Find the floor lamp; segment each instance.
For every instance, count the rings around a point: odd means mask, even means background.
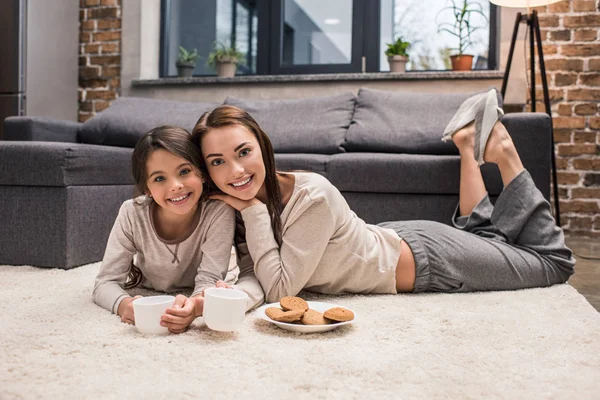
[[[542,42],[538,17],[536,9],[530,12],[530,7],[544,6],[564,0],[490,0],[491,3],[501,6],[508,7],[527,8],[527,14],[523,15],[519,12],[517,14],[511,41],[510,49],[503,79],[501,93],[503,98],[505,97],[507,84],[518,32],[521,23],[525,22],[529,29],[530,68],[531,80],[530,96],[531,100],[531,111],[536,112],[535,58],[534,42],[537,42],[538,56],[540,67],[544,101],[546,112],[550,117],[552,129],[552,115],[542,46]],[[560,218],[556,164],[553,133],[551,135],[551,143],[552,149],[551,156],[552,182],[554,189],[555,217],[557,226],[560,226]]]

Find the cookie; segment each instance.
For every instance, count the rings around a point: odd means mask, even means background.
[[[285,311],[279,308],[275,307],[270,307],[265,310],[266,315],[273,320],[280,322],[292,322],[300,320],[305,311],[301,310],[297,310]]]
[[[324,325],[329,324],[329,321],[324,318],[322,313],[315,310],[309,309],[304,314],[301,318],[301,322],[306,325]]]
[[[309,309],[308,303],[300,297],[289,296],[285,296],[280,301],[280,305],[282,309],[286,311],[295,310],[302,310],[303,312]]]
[[[336,322],[344,322],[349,321],[354,319],[354,313],[350,310],[340,307],[335,307],[325,311],[324,316],[326,318],[332,320]]]

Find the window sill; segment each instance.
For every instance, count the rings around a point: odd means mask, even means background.
[[[151,79],[135,79],[131,82],[133,87],[165,86],[217,84],[246,83],[283,83],[306,82],[364,81],[394,81],[461,80],[496,79],[503,79],[504,71],[477,70],[460,72],[448,71],[439,71],[396,73],[383,72],[375,73],[356,73],[322,74],[284,75],[242,75],[229,78],[222,78],[211,76],[184,78],[174,77]]]

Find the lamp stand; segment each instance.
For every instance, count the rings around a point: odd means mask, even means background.
[[[536,95],[535,72],[535,62],[534,41],[537,42],[538,55],[540,67],[545,109],[550,118],[552,132],[551,137],[551,145],[552,150],[551,155],[552,181],[554,192],[555,214],[555,218],[557,226],[561,227],[560,218],[560,214],[555,153],[552,122],[552,116],[543,52],[539,21],[537,11],[533,10],[531,14],[525,15],[517,13],[506,67],[503,79],[501,93],[503,98],[505,97],[506,89],[517,37],[519,28],[521,22],[525,22],[529,28],[530,65],[531,79],[531,90],[530,94],[531,102],[531,111],[536,112]]]

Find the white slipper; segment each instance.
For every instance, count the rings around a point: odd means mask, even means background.
[[[484,163],[483,157],[487,141],[494,125],[504,114],[503,110],[498,107],[497,94],[496,89],[491,89],[490,91],[472,96],[465,100],[461,105],[445,129],[443,134],[442,141],[448,141],[458,131],[475,120],[475,133],[474,156],[480,166]]]

